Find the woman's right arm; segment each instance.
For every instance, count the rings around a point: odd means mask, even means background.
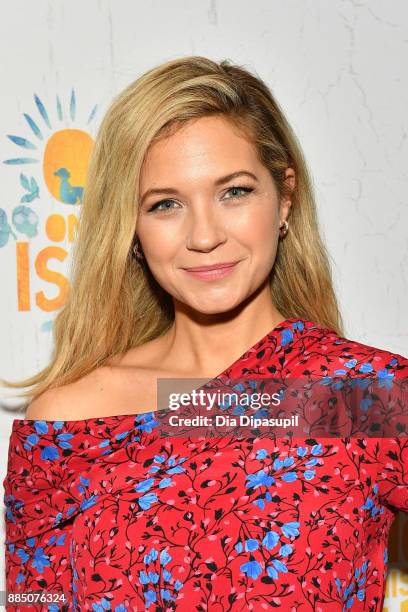
[[[72,520],[57,520],[61,507],[59,500],[57,483],[62,477],[63,467],[59,458],[52,459],[52,452],[56,447],[58,431],[54,430],[52,424],[58,411],[53,391],[47,391],[29,406],[25,419],[31,419],[32,423],[26,423],[22,420],[13,425],[9,441],[7,472],[3,481],[5,514],[5,558],[6,588],[9,604],[5,609],[15,612],[50,609],[62,611],[71,609],[71,586],[72,576],[70,550]],[[35,591],[44,594],[45,602],[35,604]],[[24,597],[28,603],[23,603]]]

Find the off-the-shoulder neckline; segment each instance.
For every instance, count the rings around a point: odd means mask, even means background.
[[[83,423],[85,424],[97,421],[105,422],[117,419],[126,420],[155,414],[166,411],[166,409],[154,410],[124,414],[120,414],[92,417],[81,419],[72,420],[54,419],[50,420],[38,419],[14,419],[12,423],[12,429],[21,426],[37,423],[41,423],[49,425],[54,425],[55,423],[70,424],[74,425]],[[281,321],[259,339],[240,356],[222,371],[212,378],[206,383],[214,381],[225,374],[225,372],[236,365],[240,361],[246,358],[253,350],[253,348],[266,341],[269,336],[275,335],[283,329],[288,328],[291,323],[296,322],[301,322],[305,324],[306,320],[300,317],[290,317]]]
[[[152,411],[130,413],[128,414],[123,414],[102,416],[92,417],[82,419],[70,420],[55,419],[51,420],[37,419],[14,419],[12,423],[14,428],[15,425],[23,424],[28,425],[26,424],[43,423],[49,425],[54,425],[55,423],[70,424],[86,423],[94,421],[104,421],[116,419],[122,419],[122,420],[130,418],[144,417],[148,415],[155,415],[163,410],[150,410]]]

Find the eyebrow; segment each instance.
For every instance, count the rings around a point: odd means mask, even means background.
[[[246,175],[252,178],[256,181],[258,181],[256,175],[249,171],[245,170],[241,170],[235,172],[219,178],[215,181],[215,185],[219,186],[228,182],[233,179],[237,178],[239,176]],[[151,195],[165,194],[170,195],[176,195],[179,193],[176,189],[168,187],[164,187],[162,188],[155,188],[147,190],[142,197],[140,201],[141,205]]]

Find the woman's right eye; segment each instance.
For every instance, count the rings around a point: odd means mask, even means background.
[[[169,208],[165,208],[159,209],[159,208],[161,205],[169,203],[174,202],[173,200],[163,200],[159,202],[150,207],[148,211],[149,213],[158,210],[161,212],[165,212],[169,211],[169,212],[173,209]]]

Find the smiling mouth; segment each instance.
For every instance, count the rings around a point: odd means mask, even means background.
[[[239,262],[240,261],[231,262],[224,264],[217,264],[213,266],[197,268],[183,268],[183,270],[192,276],[201,280],[215,280],[223,278],[230,274],[235,269]]]
[[[196,267],[182,268],[188,271],[197,272],[213,270],[232,266],[239,262],[237,261],[231,261],[233,262],[228,262],[215,264],[207,266]]]

